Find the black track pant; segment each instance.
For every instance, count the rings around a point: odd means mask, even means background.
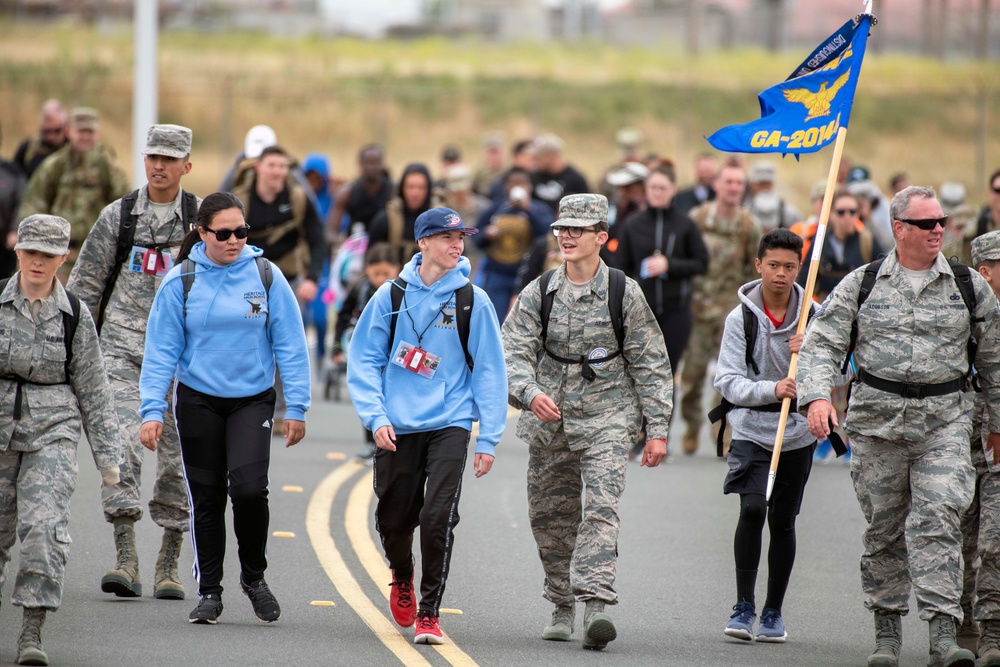
[[[452,427],[439,430],[397,436],[395,452],[377,449],[374,463],[374,487],[378,500],[376,511],[376,524],[387,559],[397,579],[406,579],[413,569],[412,552],[413,532],[419,524],[422,570],[419,608],[437,614],[445,588],[453,544],[453,530],[459,521],[458,507],[470,433],[463,428]]]
[[[262,579],[266,566],[266,545],[269,522],[268,493],[267,489],[272,416],[274,412],[275,393],[272,387],[255,396],[239,398],[221,398],[205,394],[178,383],[175,410],[185,474],[191,502],[192,527],[196,573],[200,594],[221,593],[226,539],[225,517],[227,494],[232,499],[234,528],[243,578],[247,583]]]

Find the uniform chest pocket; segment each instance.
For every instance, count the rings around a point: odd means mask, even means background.
[[[42,359],[48,362],[57,362],[61,364],[66,361],[66,352],[64,340],[60,336],[57,341],[52,339],[55,337],[48,337],[42,347]]]

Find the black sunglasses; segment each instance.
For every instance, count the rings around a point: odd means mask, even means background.
[[[919,219],[897,219],[900,221],[915,226],[924,231],[932,231],[939,223],[942,228],[946,227],[949,216],[944,216],[939,218]]]
[[[857,215],[858,211],[857,209],[835,209],[835,214],[842,216],[848,215],[853,216]]]
[[[1000,187],[991,187],[992,192],[997,193],[995,194],[1000,194]]]
[[[246,239],[251,228],[247,225],[233,229],[212,230],[206,227],[202,227],[203,230],[214,234],[219,242],[223,242],[228,241],[231,236],[235,236],[238,239]]]

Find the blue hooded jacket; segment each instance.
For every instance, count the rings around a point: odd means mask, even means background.
[[[196,265],[195,278],[189,293],[185,318],[181,264],[174,266],[161,283],[150,311],[140,383],[140,412],[143,422],[162,421],[167,405],[165,397],[175,376],[182,384],[205,394],[226,398],[254,396],[273,386],[277,360],[287,404],[285,419],[303,420],[310,405],[310,367],[306,340],[296,297],[280,270],[272,270],[272,283],[266,295],[255,260],[263,251],[247,244],[236,259],[229,265],[218,265],[206,256],[204,242],[197,242],[189,255]]]
[[[454,292],[468,282],[471,266],[466,257],[461,257],[457,266],[431,286],[425,286],[418,272],[423,257],[419,252],[404,267],[400,277],[407,283],[404,301],[397,318],[394,346],[398,349],[402,342],[417,346],[419,334],[423,331],[420,347],[441,359],[433,378],[424,377],[390,362],[389,333],[392,311],[390,281],[383,284],[369,302],[358,322],[350,344],[347,382],[354,406],[365,427],[373,431],[390,424],[398,435],[460,427],[470,431],[473,421],[481,422],[475,453],[492,455],[505,427],[507,408],[507,375],[498,321],[490,299],[482,289],[475,287],[468,346],[475,368],[470,374],[457,331]]]

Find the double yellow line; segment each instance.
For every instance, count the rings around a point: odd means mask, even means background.
[[[372,580],[388,600],[388,583],[391,579],[391,575],[378,548],[372,539],[369,527],[369,510],[374,493],[370,469],[357,462],[350,461],[342,464],[323,479],[311,496],[306,515],[306,527],[313,548],[321,565],[341,597],[369,627],[380,641],[405,665],[413,667],[431,667],[431,663],[398,630],[396,626],[365,593],[356,579],[349,570],[330,532],[331,511],[334,500],[341,487],[359,472],[363,471],[349,494],[344,517],[345,527],[351,547]],[[432,647],[454,667],[477,667],[477,663],[446,637],[446,644]],[[388,606],[380,602],[382,610]]]

